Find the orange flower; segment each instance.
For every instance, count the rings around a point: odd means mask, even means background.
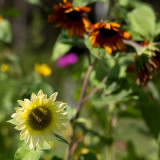
[[[59,3],[59,5],[54,5],[53,8],[54,12],[55,10],[55,14],[50,14],[48,17],[48,22],[56,22],[58,23],[54,26],[57,27],[61,27],[65,30],[68,29],[69,31],[69,37],[72,37],[74,33],[77,37],[85,38],[84,37],[83,33],[87,33],[87,30],[85,26],[85,25],[89,24],[88,25],[90,24],[89,20],[86,19],[83,15],[83,13],[87,13],[90,12],[90,8],[88,7],[82,7],[84,6],[78,7],[73,7],[71,3],[64,0],[63,3]],[[85,24],[84,23],[85,21]]]
[[[120,25],[116,23],[112,22],[108,23],[102,22],[98,22],[90,27],[91,31],[90,36],[91,43],[93,47],[104,47],[106,51],[110,54],[117,49],[121,51],[123,51],[127,48],[126,47],[122,39],[126,39],[127,40],[131,39],[131,35],[127,32],[122,29],[119,29]]]

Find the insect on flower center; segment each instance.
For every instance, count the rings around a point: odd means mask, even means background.
[[[72,12],[66,13],[66,14],[69,19],[75,21],[79,21],[81,18],[80,13],[74,10],[70,11]]]
[[[104,27],[100,29],[99,30],[100,34],[104,37],[109,38],[113,37],[118,33],[111,28],[109,31],[109,29],[105,29]]]
[[[50,110],[42,106],[43,107],[38,107],[31,110],[28,117],[28,125],[33,129],[38,130],[42,130],[46,128],[48,126],[49,126],[52,120],[52,114]]]

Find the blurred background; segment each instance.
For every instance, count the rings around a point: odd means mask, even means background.
[[[65,102],[73,108],[73,113],[77,102],[83,80],[78,77],[84,77],[87,68],[88,62],[84,54],[85,50],[84,48],[75,46],[68,49],[68,50],[65,54],[69,54],[71,53],[76,57],[74,62],[64,65],[63,60],[59,61],[54,59],[54,46],[61,31],[61,28],[54,28],[47,20],[48,14],[53,13],[52,6],[63,1],[57,0],[0,0],[0,14],[2,18],[0,22],[0,143],[0,160],[13,160],[14,155],[19,146],[25,146],[24,142],[19,142],[19,132],[16,131],[12,125],[6,122],[9,120],[14,112],[14,107],[18,106],[17,101],[18,99],[29,98],[31,93],[33,92],[37,93],[41,88],[49,97],[55,90],[59,93],[58,100]],[[157,144],[151,136],[148,128],[144,121],[141,118],[140,112],[136,110],[137,117],[135,118],[120,119],[113,134],[116,138],[115,146],[112,150],[117,158],[114,160],[158,160],[157,156],[158,148]],[[119,4],[128,3],[128,0],[105,0],[107,1],[88,4],[92,11],[87,15],[93,24],[94,23],[106,19],[106,16],[112,21],[116,20],[122,24],[127,24],[124,17],[118,13],[121,13]],[[41,158],[45,160],[56,159],[55,157],[57,156],[63,159],[67,145],[56,142],[54,150],[46,150]],[[75,158],[81,153],[86,153],[90,149],[96,151],[96,145],[98,146],[96,137],[86,136],[83,143],[77,150],[75,154]],[[86,103],[85,105],[90,111],[85,110],[82,112],[83,118],[87,119],[87,125],[93,129],[95,124],[99,125],[104,120],[103,117],[99,123],[95,117],[95,113],[97,110],[91,109],[91,104]],[[139,1],[133,0],[138,3],[143,2],[148,5],[153,9],[159,20],[160,16],[160,0],[147,0]],[[98,159],[104,160],[107,159],[105,148],[100,151],[97,151]],[[64,137],[68,139],[71,132],[71,128],[68,124],[68,130],[64,133]],[[133,11],[132,5],[124,6],[123,6],[128,13]],[[88,145],[92,140],[92,147]],[[93,117],[94,121],[89,120]],[[158,35],[157,40],[160,39]],[[93,83],[97,83],[95,80]],[[100,152],[102,153],[100,157]]]

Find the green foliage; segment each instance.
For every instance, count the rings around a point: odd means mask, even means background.
[[[42,151],[38,150],[37,151],[33,151],[26,147],[23,147],[19,148],[15,154],[14,160],[39,160],[40,157],[42,153]]]
[[[128,142],[127,145],[127,153],[128,153],[127,157],[122,160],[140,160],[140,158],[138,158],[138,157],[133,144],[132,142]]]
[[[7,9],[9,2],[4,1],[5,8],[0,10],[0,13],[3,17],[0,23],[0,121],[0,159],[29,160],[41,160],[45,159],[60,160],[64,159],[65,155],[64,151],[71,147],[69,143],[72,138],[75,151],[70,159],[87,160],[96,160],[100,158],[109,160],[113,159],[122,160],[156,160],[160,159],[159,151],[160,115],[160,107],[159,62],[158,57],[150,59],[153,55],[155,56],[158,52],[160,37],[160,23],[157,14],[151,5],[140,0],[119,0],[115,1],[107,0],[72,0],[73,7],[89,5],[92,10],[88,15],[90,22],[96,22],[100,21],[98,12],[93,14],[95,6],[97,11],[98,6],[95,2],[102,2],[107,13],[104,21],[118,22],[124,30],[132,34],[132,40],[123,42],[127,43],[126,50],[122,52],[117,51],[110,54],[107,53],[103,46],[95,48],[93,48],[89,39],[89,34],[84,36],[84,39],[73,36],[71,39],[68,34],[68,30],[61,30],[55,44],[49,44],[55,40],[54,34],[50,36],[50,31],[47,21],[47,17],[50,6],[40,0],[24,0],[29,4],[24,10],[19,11],[16,6]],[[23,141],[19,141],[19,132],[15,131],[12,124],[17,125],[16,120],[9,120],[14,112],[14,108],[19,106],[16,100],[21,99],[30,98],[32,92],[37,93],[41,89],[49,97],[55,90],[58,91],[60,99],[64,100],[68,105],[65,109],[68,113],[68,118],[71,122],[65,126],[68,128],[62,134],[58,135],[53,132],[56,139],[53,149],[46,141],[43,149],[34,151],[22,146],[26,145]],[[58,68],[55,63],[60,57],[72,51],[77,53],[79,59],[78,63],[66,68]],[[53,74],[47,77],[37,74],[33,67],[35,63],[45,63],[50,65]],[[136,80],[139,72],[143,68],[145,68],[145,74],[148,74],[150,80],[146,86],[139,86]],[[19,28],[13,28],[14,33],[12,38],[12,31],[11,27],[13,18],[19,18],[25,22],[22,27],[26,28],[24,35],[20,32]],[[89,65],[92,70],[91,74],[86,78],[85,84],[87,84],[86,88],[81,88]],[[77,105],[82,101],[79,118],[75,120],[71,119],[75,116]],[[145,39],[149,39],[150,45],[143,48],[138,44]],[[22,46],[15,45],[21,37],[26,36]],[[126,72],[127,68],[133,64],[133,72]],[[9,69],[3,70],[4,63]],[[143,65],[147,62],[150,62],[150,66]],[[152,41],[158,42],[154,47]],[[81,90],[85,92],[82,98]],[[16,147],[21,147],[15,152]],[[61,128],[57,123],[55,126]],[[118,40],[115,40],[117,46]],[[135,58],[138,53],[139,57]],[[100,7],[99,11],[102,12]]]
[[[99,47],[97,48],[93,48],[91,45],[91,41],[87,38],[86,37],[85,44],[86,46],[89,50],[92,55],[99,59],[102,59],[107,57],[108,55],[107,54],[109,53],[106,53],[105,49]]]
[[[37,92],[41,89],[45,94],[50,95],[53,93],[53,89],[48,83],[42,82],[38,82],[40,83],[34,83],[29,86],[26,93],[27,94],[29,95],[27,97],[31,95],[33,93],[39,93]]]
[[[130,32],[133,36],[133,39],[137,40],[141,40],[143,38],[148,39],[153,36],[155,31],[156,25],[156,19],[155,14],[153,10],[150,6],[146,5],[142,5],[137,7],[127,14],[127,21],[129,25],[130,31]]]
[[[20,17],[21,16],[21,12],[18,10],[14,8],[11,8],[7,9],[2,9],[0,10],[0,14],[1,14],[5,17],[6,16],[14,18],[15,17]]]
[[[27,2],[31,4],[35,4],[38,5],[41,3],[41,0],[24,0]]]
[[[80,156],[78,160],[97,160],[96,155],[94,153],[90,152],[89,153],[81,155]]]
[[[54,160],[62,160],[62,159],[56,156],[55,156],[51,159]]]
[[[0,32],[1,30],[0,35],[0,40],[7,43],[10,43],[12,39],[12,35],[10,23],[8,20],[4,19],[0,22]]]
[[[144,104],[144,100],[142,105],[142,102],[139,102],[139,107],[141,111],[145,121],[154,137],[157,139],[159,135],[160,131],[160,127],[158,123],[156,123],[160,121],[160,109],[159,104],[153,101],[145,101],[145,102]]]
[[[76,6],[85,6],[90,4],[93,3],[97,2],[98,1],[96,0],[73,0],[73,5]],[[105,2],[105,0],[99,0],[98,2]]]
[[[52,55],[52,59],[55,61],[59,58],[64,55],[68,52],[69,52],[72,47],[75,46],[80,46],[82,48],[84,47],[84,43],[82,39],[79,39],[75,37],[75,36],[74,34],[73,38],[69,38],[68,33],[68,31],[64,31],[62,30],[58,37],[58,38],[53,48]]]
[[[53,49],[52,56],[53,54],[52,59],[55,61],[59,58],[65,54],[70,50],[72,46],[69,44],[64,43],[60,42],[57,42],[54,47]]]
[[[56,139],[61,142],[68,144],[69,144],[67,140],[65,140],[62,136],[55,134]]]

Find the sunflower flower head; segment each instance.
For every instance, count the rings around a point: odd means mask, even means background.
[[[59,5],[55,5],[53,6],[54,14],[49,14],[48,17],[48,22],[54,22],[58,23],[54,26],[57,27],[61,27],[65,30],[67,29],[69,32],[69,37],[72,37],[74,33],[76,36],[77,37],[84,38],[84,33],[87,33],[87,29],[86,26],[89,26],[90,23],[89,20],[82,14],[90,12],[90,8],[88,7],[82,7],[84,6],[78,7],[73,7],[71,3],[64,0],[64,3],[59,3]]]
[[[16,113],[14,113],[11,117],[16,120],[18,124],[15,128],[16,130],[20,130],[20,140],[25,140],[26,144],[27,142],[31,143],[29,145],[30,149],[34,148],[35,150],[37,146],[39,146],[43,148],[44,141],[45,141],[50,144],[53,145],[54,140],[55,138],[55,134],[60,134],[62,130],[65,130],[65,125],[68,121],[67,116],[68,118],[68,116],[67,112],[63,109],[65,108],[67,104],[62,102],[55,102],[57,95],[57,93],[53,93],[47,100],[47,95],[43,94],[42,90],[40,90],[37,95],[33,93],[32,92],[31,99],[18,100],[18,104],[19,103],[21,107],[14,108],[16,109]]]
[[[43,76],[47,76],[51,75],[52,71],[50,67],[46,64],[35,64],[34,68],[37,73]]]
[[[133,59],[135,60],[128,65],[130,66],[128,66],[126,71],[128,72],[137,74],[136,82],[140,85],[143,86],[147,85],[148,81],[153,79],[155,72],[159,73],[160,71],[160,50],[158,51],[159,50],[153,51],[154,50],[146,51],[145,49],[145,53],[139,56],[135,56],[137,57]]]
[[[120,25],[117,23],[112,22],[108,23],[102,22],[98,22],[90,27],[91,30],[89,39],[90,39],[93,48],[94,47],[104,47],[106,51],[110,54],[118,49],[118,50],[123,51],[127,48],[126,47],[123,41],[123,39],[129,40],[130,38],[131,40],[131,35],[127,32],[122,29],[118,29],[120,28]]]

